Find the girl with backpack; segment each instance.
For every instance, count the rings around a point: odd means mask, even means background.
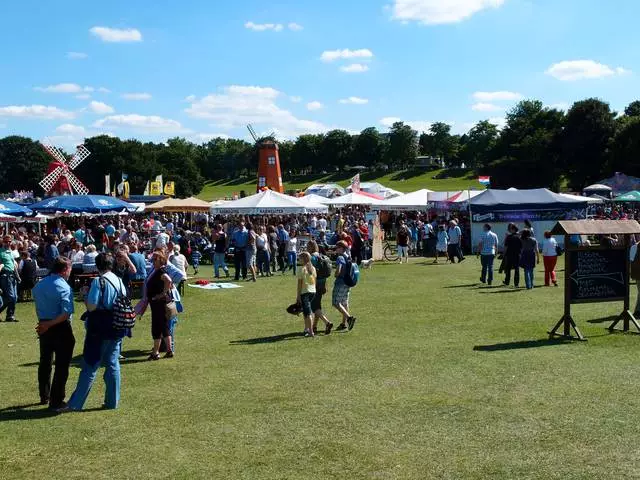
[[[331,261],[327,256],[320,253],[318,245],[314,239],[307,243],[307,251],[311,256],[311,261],[317,272],[316,293],[311,304],[314,316],[313,321],[313,332],[316,333],[317,329],[317,324],[319,319],[323,321],[325,325],[325,335],[329,335],[333,328],[333,323],[329,321],[322,309],[322,298],[327,291],[326,284],[327,280],[331,275]]]
[[[313,315],[312,302],[316,293],[316,285],[317,275],[316,270],[311,261],[311,255],[307,252],[303,252],[300,256],[303,266],[298,272],[297,293],[297,304],[301,305],[304,317],[304,337],[314,337],[313,325]]]

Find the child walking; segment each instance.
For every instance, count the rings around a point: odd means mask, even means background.
[[[202,253],[196,248],[195,247],[192,251],[191,256],[192,265],[194,269],[195,275],[198,275],[199,271],[199,267],[202,256]]]
[[[311,254],[304,252],[300,256],[302,266],[297,275],[297,296],[296,303],[301,305],[304,317],[304,333],[305,337],[314,337],[313,322],[314,317],[312,305],[316,292],[316,285],[317,275],[316,270],[311,261]]]
[[[448,251],[448,247],[449,237],[444,225],[439,225],[437,236],[437,240],[434,264],[438,264],[438,259],[441,255],[445,257],[445,264],[449,261]]]

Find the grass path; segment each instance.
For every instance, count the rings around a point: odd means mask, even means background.
[[[635,374],[640,338],[633,335],[608,335],[600,319],[619,312],[616,303],[576,307],[575,317],[589,342],[560,344],[546,341],[546,332],[562,314],[562,288],[537,288],[533,291],[478,287],[478,261],[472,258],[460,265],[430,265],[418,260],[407,266],[378,264],[363,272],[361,284],[353,291],[353,309],[359,319],[353,332],[314,339],[301,339],[302,321],[286,314],[283,309],[294,299],[294,278],[279,276],[233,290],[211,292],[188,288],[185,300],[187,311],[178,327],[176,359],[144,362],[149,344],[149,317],[138,323],[135,339],[125,341],[121,408],[116,411],[100,411],[104,385],[98,381],[88,400],[88,412],[52,417],[44,415],[40,407],[9,408],[36,402],[38,346],[33,329],[35,319],[32,305],[18,306],[19,324],[0,323],[0,479],[168,478],[173,479],[340,479],[637,478],[640,465],[634,446],[640,434],[636,413],[640,407],[640,376]],[[82,325],[76,321],[77,353],[81,353]],[[72,367],[68,394],[74,388],[79,369]]]

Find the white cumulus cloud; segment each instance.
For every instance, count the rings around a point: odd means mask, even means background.
[[[0,107],[0,117],[30,118],[51,120],[52,119],[71,119],[75,117],[75,113],[73,112],[63,110],[53,106],[35,105],[28,106],[8,106]]]
[[[83,94],[79,94],[75,95],[75,98],[81,100],[87,100],[91,98],[91,95],[87,93],[81,93]]]
[[[283,30],[284,26],[280,24],[269,23],[257,24],[251,21],[249,21],[244,24],[245,28],[255,31],[259,31],[259,32],[272,30],[271,31],[279,32]]]
[[[506,118],[504,117],[493,117],[488,119],[489,122],[495,125],[500,129],[504,128],[506,125]]]
[[[339,103],[344,104],[349,104],[362,105],[366,104],[370,101],[369,100],[364,98],[353,96],[347,98],[339,100]]]
[[[143,40],[141,32],[138,30],[133,28],[123,29],[112,28],[100,26],[94,26],[89,30],[91,34],[99,38],[105,42],[116,43],[135,42],[139,42]]]
[[[124,114],[120,115],[111,115],[97,121],[93,124],[93,128],[128,128],[141,131],[150,132],[178,133],[187,131],[178,121],[153,115],[149,116],[136,114]]]
[[[323,52],[320,57],[322,61],[327,62],[332,62],[341,59],[370,59],[374,57],[374,55],[372,51],[368,49],[357,49],[359,50],[341,49],[343,50],[337,49],[339,50],[328,50]]]
[[[306,106],[308,110],[313,111],[322,109],[324,106],[321,102],[317,101],[308,102]]]
[[[545,73],[561,81],[575,81],[579,80],[600,78],[626,74],[628,71],[622,67],[613,68],[607,65],[591,60],[575,60],[571,61],[563,61],[552,65]]]
[[[495,112],[504,110],[504,108],[498,105],[493,104],[489,103],[477,103],[472,106],[472,110],[482,112]]]
[[[81,52],[76,52],[70,51],[72,52],[67,52],[66,56],[68,59],[77,60],[81,60],[86,59],[88,58],[88,54]]]
[[[287,97],[277,90],[270,87],[232,85],[222,88],[220,92],[211,94],[195,100],[185,111],[190,117],[210,120],[213,127],[225,130],[236,128],[243,128],[248,124],[255,125],[270,131],[274,130],[284,137],[292,137],[304,133],[317,133],[329,130],[326,126],[318,122],[298,118],[289,111],[278,105],[278,99]]]
[[[298,23],[292,22],[288,24],[288,26],[289,30],[296,31],[300,31],[304,29],[304,27]]]
[[[76,136],[81,136],[85,134],[85,129],[84,127],[72,124],[62,124],[56,128],[56,132],[62,134]]]
[[[474,99],[479,102],[485,102],[508,101],[516,101],[521,100],[525,97],[521,94],[516,92],[506,91],[498,91],[490,92],[478,91],[473,94]]]
[[[94,90],[93,87],[86,86],[84,87],[74,83],[61,83],[59,84],[51,85],[44,87],[35,87],[34,90],[47,93],[73,93],[90,92]]]
[[[115,111],[113,107],[110,106],[105,103],[97,101],[91,101],[88,108],[92,112],[97,114],[104,115],[112,113]]]
[[[339,69],[343,72],[348,73],[363,73],[369,71],[369,66],[363,64],[355,63],[345,66],[343,66]]]
[[[128,100],[141,101],[150,100],[152,97],[152,95],[148,93],[126,93],[122,95],[122,98]]]
[[[398,117],[383,117],[379,122],[383,127],[392,128],[393,124],[399,122],[403,122],[408,125],[412,128],[420,133],[429,131],[431,126],[432,122],[417,120],[410,121],[404,120]]]
[[[431,25],[457,23],[462,21],[485,9],[497,8],[503,5],[506,0],[393,0],[392,9],[392,18],[399,21],[404,22],[416,21],[425,25]]]

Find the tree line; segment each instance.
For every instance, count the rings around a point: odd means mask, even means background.
[[[503,129],[488,121],[480,121],[465,134],[453,134],[450,125],[440,122],[432,124],[427,132],[418,132],[403,122],[394,123],[386,134],[370,127],[355,135],[343,130],[334,130],[321,134],[303,134],[293,141],[279,141],[281,167],[285,175],[332,173],[353,166],[363,166],[372,170],[403,170],[415,168],[416,156],[421,155],[436,159],[449,168],[467,167],[475,174],[491,176],[494,188],[514,187],[519,188],[549,187],[558,190],[564,181],[573,191],[620,171],[640,177],[640,101],[633,102],[620,114],[613,111],[607,102],[591,98],[577,102],[566,112],[545,106],[538,100],[524,100],[507,112]],[[142,142],[134,139],[126,140],[103,135],[85,139],[85,145],[92,154],[74,172],[95,194],[104,192],[104,175],[111,173],[113,179],[123,172],[128,174],[132,193],[142,193],[147,181],[161,174],[168,180],[175,180],[177,196],[196,195],[202,188],[205,181],[256,175],[257,152],[255,144],[238,139],[216,138],[198,145],[183,138],[173,138],[164,143]],[[50,159],[38,142],[19,136],[0,138],[0,193],[23,189],[41,192],[38,183],[43,177]]]

